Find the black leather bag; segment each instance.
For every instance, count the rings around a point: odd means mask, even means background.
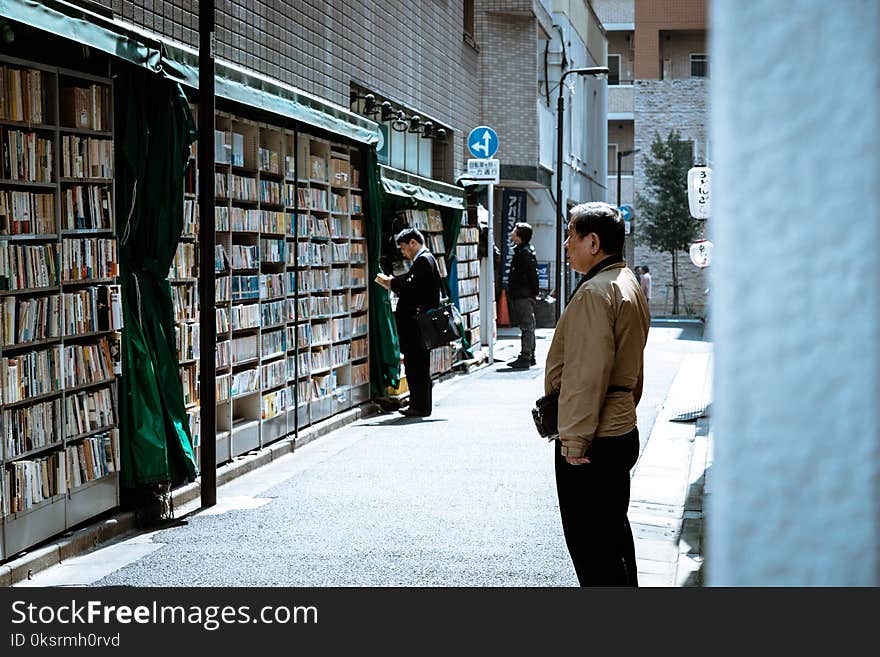
[[[558,436],[558,412],[559,392],[555,391],[547,395],[543,396],[535,401],[535,406],[532,410],[533,417],[538,433],[549,440],[555,440]]]
[[[447,301],[438,308],[419,313],[415,318],[418,325],[423,343],[428,350],[447,344],[462,337],[462,320],[459,311],[451,302]]]

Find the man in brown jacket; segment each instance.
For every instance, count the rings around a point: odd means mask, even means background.
[[[560,446],[555,459],[557,491],[566,542],[581,586],[638,586],[633,537],[627,517],[630,491],[630,471],[638,459],[639,443],[635,409],[641,396],[643,380],[643,356],[650,320],[646,300],[635,277],[623,260],[624,223],[617,209],[605,203],[584,203],[571,210],[566,250],[572,269],[584,275],[558,322],[546,362],[545,393],[560,392],[558,424]]]

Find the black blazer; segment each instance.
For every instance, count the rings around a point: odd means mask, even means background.
[[[391,290],[395,292],[399,298],[395,314],[399,334],[401,350],[405,352],[421,348],[420,336],[415,317],[420,312],[439,307],[441,294],[439,269],[435,257],[426,249],[414,259],[408,273],[393,278],[391,282]]]

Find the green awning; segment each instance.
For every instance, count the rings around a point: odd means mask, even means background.
[[[384,192],[393,195],[410,198],[430,204],[461,210],[465,210],[465,189],[419,176],[386,166],[379,165],[382,188]]]
[[[160,52],[158,47],[145,45],[141,40],[113,26],[116,22],[79,7],[75,7],[65,2],[49,0],[38,2],[31,0],[0,0],[0,16],[31,26],[114,55],[154,71],[159,71]]]
[[[161,72],[170,78],[194,89],[198,89],[198,51],[123,21],[106,17],[60,0],[0,0],[0,15],[74,41],[85,44],[156,72]],[[216,96],[281,115],[367,145],[378,143],[378,124],[338,106],[279,82],[218,59],[216,63]]]

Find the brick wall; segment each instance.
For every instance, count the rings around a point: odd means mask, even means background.
[[[453,128],[455,171],[463,169],[464,136],[479,120],[478,52],[462,39],[463,10],[460,2],[410,2],[406,0],[286,0],[216,0],[217,56],[281,81],[347,108],[352,80]],[[198,3],[186,0],[104,0],[100,3],[120,10],[123,19],[192,46],[198,46]]]
[[[635,190],[645,190],[644,157],[649,154],[656,131],[665,139],[671,129],[678,129],[682,139],[695,141],[699,155],[704,154],[708,135],[708,82],[700,79],[662,81],[636,81],[634,144],[641,152],[635,155]],[[651,306],[652,314],[660,315],[672,313],[672,292],[666,304],[666,286],[672,283],[671,254],[653,252],[638,241],[638,216],[635,225],[635,265],[649,265],[652,276],[654,293]],[[679,281],[684,289],[684,299],[680,298],[680,312],[685,313],[685,300],[695,314],[705,316],[708,301],[706,291],[708,284],[707,272],[692,265],[687,253],[681,252],[679,259]],[[680,182],[686,186],[686,179]]]
[[[538,25],[535,16],[482,12],[477,19],[479,32],[483,35],[479,41],[483,92],[481,105],[483,121],[494,128],[499,136],[500,144],[498,157],[503,165],[526,166],[536,167],[539,160],[539,126],[537,102],[538,60]],[[503,4],[497,1],[484,3],[489,6]]]

